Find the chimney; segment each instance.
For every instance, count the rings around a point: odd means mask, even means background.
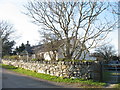
[[[29,41],[27,41],[27,44],[29,44]]]

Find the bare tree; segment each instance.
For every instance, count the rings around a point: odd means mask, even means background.
[[[70,59],[79,59],[84,51],[85,52],[86,52],[93,48],[97,47],[107,36],[113,29],[116,24],[117,23],[112,21],[105,18],[99,16],[108,11],[106,11],[109,7],[110,9],[110,5],[109,2],[98,2],[100,1],[92,2],[89,1],[85,2],[80,1],[72,2],[57,2],[59,1],[53,2],[41,2],[38,0],[32,2],[28,2],[28,4],[24,7],[27,9],[27,13],[24,13],[29,16],[33,19],[33,23],[37,24],[39,26],[43,25],[42,26],[42,30],[39,32],[43,32],[47,34],[45,35],[53,34],[57,40],[64,40],[63,44],[60,48],[65,58]],[[71,42],[72,38],[71,37],[75,38],[74,39],[71,47]]]
[[[47,33],[47,36],[44,32],[44,38],[46,39],[43,40],[44,44],[44,51],[46,51],[49,55],[51,59],[51,61],[52,61],[56,60],[57,56],[58,49],[61,43],[61,42],[56,39],[53,35],[49,34],[49,36]]]
[[[7,55],[11,53],[12,49],[12,46],[16,43],[12,40],[10,40],[11,38],[11,36],[14,31],[13,26],[5,21],[0,21],[0,43],[1,41],[0,45],[1,43],[0,47],[1,45],[0,49],[1,48],[0,52],[2,52],[0,54],[4,55],[8,54]]]
[[[120,15],[120,1],[118,1],[111,4],[111,13],[115,14]]]
[[[6,42],[5,41],[10,39],[10,35],[14,32],[13,27],[13,26],[5,21],[0,21],[0,38],[2,38],[2,42]]]
[[[113,59],[111,58],[115,58],[113,57],[117,54],[115,54],[116,52],[113,47],[112,45],[105,45],[101,47],[100,47],[95,50],[97,55],[96,57],[98,57],[102,60],[109,61]]]

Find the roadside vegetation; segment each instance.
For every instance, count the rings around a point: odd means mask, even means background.
[[[82,88],[80,87],[88,88],[97,88],[95,87],[100,88],[101,88],[107,85],[105,84],[107,83],[100,82],[96,82],[92,80],[77,79],[73,79],[65,78],[61,77],[53,76],[46,74],[39,73],[24,69],[12,66],[3,64],[1,64],[3,68],[14,71],[18,73],[24,74],[30,76],[42,79],[51,81],[64,83],[69,84],[74,84],[78,85],[78,87]]]
[[[112,88],[116,88],[120,89],[120,83],[116,85]]]

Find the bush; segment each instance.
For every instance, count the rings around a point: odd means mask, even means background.
[[[39,61],[39,59],[37,58],[35,58],[30,60],[34,61]]]
[[[59,58],[58,61],[64,61],[66,59],[64,58]]]
[[[19,60],[19,56],[15,55],[11,56],[10,55],[9,59]]]
[[[94,62],[96,60],[82,60],[82,62]]]
[[[15,55],[11,56],[6,55],[8,56],[4,56],[3,59],[10,59],[19,60],[19,56]]]
[[[70,60],[63,58],[59,58],[58,61],[62,61],[69,62],[94,62],[94,60]]]
[[[10,56],[6,55],[7,56],[3,56],[3,59],[9,59]]]

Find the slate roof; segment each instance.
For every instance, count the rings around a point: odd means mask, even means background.
[[[32,49],[33,53],[44,52],[51,51],[53,49],[57,49],[61,46],[64,45],[65,41],[63,41],[67,39],[62,39],[64,40],[57,40],[53,42],[54,44],[55,45],[51,44],[53,45],[52,48],[48,46],[50,46],[50,43],[37,45],[32,47]],[[46,48],[50,48],[51,49],[46,49]],[[86,48],[85,44],[84,47]],[[72,39],[74,38],[69,38]]]

